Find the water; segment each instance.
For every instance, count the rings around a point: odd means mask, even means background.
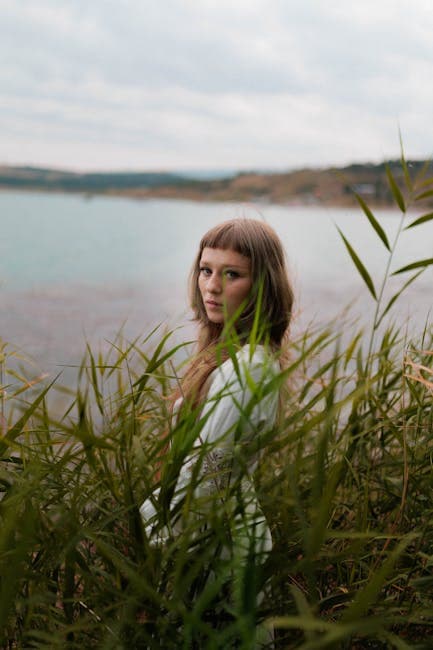
[[[171,326],[184,325],[185,336],[191,335],[186,288],[187,278],[199,239],[208,228],[225,219],[237,216],[263,218],[275,228],[285,245],[297,298],[297,326],[299,330],[309,321],[322,322],[340,313],[350,302],[355,301],[353,314],[361,317],[371,315],[373,301],[349,258],[336,229],[338,225],[361,256],[378,285],[386,263],[386,251],[360,210],[311,207],[253,206],[226,203],[216,204],[161,200],[137,201],[125,199],[98,197],[88,200],[76,195],[21,193],[0,193],[0,337],[33,357],[38,367],[52,374],[60,364],[76,364],[81,359],[86,339],[94,345],[107,346],[122,325],[128,338],[144,334],[156,323],[161,321]],[[433,301],[433,271],[429,268],[400,303],[396,313],[403,324],[409,316],[421,330]],[[431,257],[433,249],[433,227],[431,223],[404,233],[393,265],[394,269],[416,260]],[[376,214],[391,240],[397,231],[399,216],[393,211],[381,211]],[[399,276],[392,281],[389,296],[409,276]]]

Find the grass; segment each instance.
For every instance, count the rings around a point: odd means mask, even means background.
[[[168,396],[174,383],[174,365],[179,346],[172,344],[172,332],[155,331],[130,343],[119,337],[104,358],[88,348],[74,390],[63,390],[64,412],[55,415],[47,403],[57,385],[27,381],[25,372],[10,371],[8,345],[2,344],[1,370],[0,509],[0,637],[3,648],[253,648],[257,636],[273,626],[277,648],[430,648],[433,635],[433,438],[433,327],[427,326],[412,341],[401,338],[399,327],[388,320],[399,294],[382,306],[381,295],[390,273],[410,274],[403,290],[432,260],[409,261],[405,268],[392,271],[393,252],[406,227],[427,227],[432,215],[408,218],[411,204],[431,190],[432,181],[423,176],[412,179],[402,154],[402,171],[406,185],[402,190],[389,171],[389,186],[402,215],[399,238],[391,244],[364,202],[360,202],[362,212],[384,244],[384,278],[372,278],[354,247],[344,238],[344,244],[377,307],[371,327],[342,337],[334,326],[308,331],[292,342],[290,366],[273,382],[290,382],[283,419],[278,428],[261,436],[261,461],[255,476],[256,490],[272,530],[274,547],[263,563],[253,539],[246,553],[239,555],[228,516],[246,506],[238,497],[239,482],[227,487],[231,508],[228,512],[218,491],[204,503],[206,518],[194,516],[194,484],[201,480],[196,475],[179,506],[169,508],[179,469],[201,427],[196,412],[189,412],[175,425],[170,420]],[[156,486],[161,486],[160,522],[182,521],[183,532],[161,545],[150,545],[137,508]],[[168,453],[164,448],[166,433],[176,442]],[[162,473],[157,472],[156,457],[162,458]],[[257,394],[272,387],[257,386]]]

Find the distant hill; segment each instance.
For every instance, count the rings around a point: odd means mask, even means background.
[[[30,167],[12,167],[0,166],[0,187],[6,188],[69,191],[75,192],[98,193],[109,191],[122,191],[132,189],[181,184],[186,182],[182,176],[163,172],[111,172],[89,173],[76,173],[59,170]]]
[[[370,204],[387,206],[393,203],[386,175],[385,164],[355,163],[341,168],[303,169],[287,172],[240,172],[224,178],[193,179],[182,174],[159,172],[128,172],[76,173],[58,170],[28,167],[0,167],[0,188],[22,190],[77,192],[88,194],[109,194],[139,198],[149,198],[153,197],[194,200],[256,202],[284,204],[295,204],[350,205],[354,203],[354,192],[360,193]],[[396,160],[387,162],[398,183],[403,186],[404,180],[400,162]],[[426,161],[408,161],[409,169],[416,175],[424,166],[431,175],[431,169]]]

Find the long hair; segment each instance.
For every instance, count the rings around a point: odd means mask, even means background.
[[[280,350],[289,328],[293,304],[293,292],[288,276],[284,251],[280,239],[272,228],[264,222],[252,219],[241,218],[226,221],[209,230],[201,239],[198,252],[190,274],[189,287],[190,301],[195,320],[198,325],[198,349],[196,355],[189,365],[181,382],[180,394],[195,405],[200,404],[207,393],[207,380],[212,372],[224,359],[224,348],[222,339],[225,323],[214,324],[208,319],[198,285],[201,258],[204,248],[208,247],[234,251],[248,258],[251,265],[252,287],[246,306],[233,325],[238,342],[242,345],[246,343],[255,322],[260,324],[257,342],[267,343],[276,352]]]

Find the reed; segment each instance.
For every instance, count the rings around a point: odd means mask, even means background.
[[[238,483],[214,492],[200,505],[193,499],[200,473],[192,473],[191,484],[176,508],[170,505],[180,467],[200,434],[199,413],[187,409],[176,423],[171,422],[168,398],[177,376],[176,356],[182,346],[172,343],[173,333],[157,328],[146,337],[127,342],[119,335],[105,357],[87,348],[74,391],[63,389],[66,406],[61,414],[54,414],[47,399],[60,383],[28,382],[25,371],[11,371],[6,344],[0,346],[2,435],[0,441],[0,637],[3,648],[252,648],[262,631],[274,627],[276,648],[429,648],[433,634],[433,477],[431,464],[433,421],[433,330],[430,324],[409,341],[389,318],[400,295],[433,260],[409,260],[405,267],[393,270],[393,253],[406,228],[427,227],[433,212],[410,219],[409,206],[433,195],[433,181],[424,173],[413,179],[402,155],[403,189],[388,169],[389,186],[402,216],[398,237],[392,243],[362,198],[358,196],[362,215],[368,219],[384,246],[384,277],[378,280],[370,275],[359,254],[342,233],[343,241],[377,308],[368,332],[354,330],[343,338],[335,325],[308,331],[292,342],[290,366],[270,382],[256,386],[253,400],[287,382],[291,385],[282,420],[275,430],[264,432],[254,450],[262,458],[255,476],[257,493],[272,529],[274,545],[264,564],[253,536],[246,551],[239,554],[229,516],[247,505],[238,501]],[[182,533],[158,545],[150,545],[137,508],[157,485],[161,490],[155,527],[182,526]],[[391,273],[408,277],[399,291],[383,305],[384,288]],[[167,451],[167,435],[173,442]]]

